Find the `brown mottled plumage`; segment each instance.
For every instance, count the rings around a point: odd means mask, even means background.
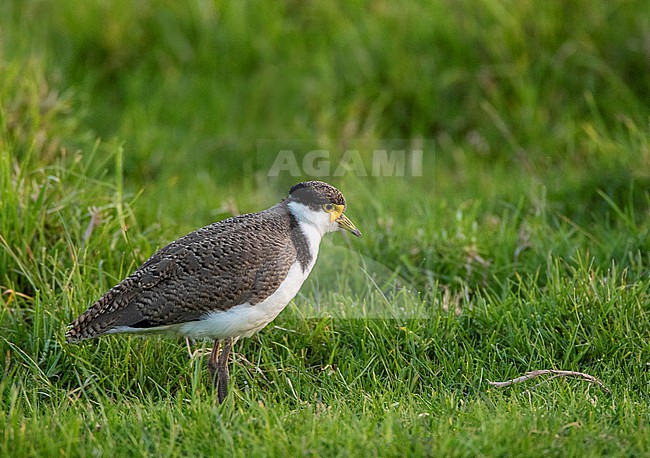
[[[294,231],[295,221],[284,201],[263,212],[238,216],[209,225],[193,232],[159,250],[131,275],[109,291],[71,324],[66,336],[68,342],[74,342],[103,335],[111,329],[120,326],[147,328],[197,320],[210,311],[227,309],[248,302],[254,305],[267,297],[278,288],[293,263],[298,259],[307,259],[309,254],[300,235]]]

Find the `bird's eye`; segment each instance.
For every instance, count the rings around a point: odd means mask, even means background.
[[[333,204],[329,203],[323,205],[323,209],[328,212],[330,212],[334,210],[334,208]]]

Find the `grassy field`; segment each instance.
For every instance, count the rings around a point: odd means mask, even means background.
[[[528,2],[511,0],[374,2],[42,1],[0,1],[0,456],[6,456],[650,456],[650,6],[647,1]],[[324,241],[315,271],[292,303],[266,330],[237,344],[230,396],[219,407],[205,367],[210,342],[194,342],[190,359],[183,339],[113,336],[78,345],[65,344],[65,325],[160,247],[194,229],[233,214],[261,210],[283,198],[292,183],[313,178],[300,159],[316,149],[328,152],[331,165],[321,178],[340,188],[348,199],[347,213],[365,235],[360,240],[334,233]],[[372,176],[375,153],[388,145],[423,152],[421,172]],[[538,369],[581,371],[601,379],[605,387],[572,378],[534,380],[502,389],[489,385]],[[269,173],[281,150],[291,147],[300,173]],[[347,151],[359,151],[352,161],[335,173]]]

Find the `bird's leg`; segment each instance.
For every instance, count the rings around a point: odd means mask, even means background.
[[[231,350],[234,342],[234,338],[230,338],[225,341],[225,343],[217,362],[217,377],[215,380],[215,385],[217,388],[217,392],[219,403],[223,403],[228,393],[229,375],[228,362]]]
[[[221,340],[215,340],[214,346],[208,360],[207,368],[216,388],[217,382],[217,378],[219,347],[220,349]]]

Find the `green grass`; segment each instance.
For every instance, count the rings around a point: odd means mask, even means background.
[[[645,1],[519,2],[509,0],[376,2],[62,2],[0,1],[0,456],[380,455],[385,456],[650,456],[650,78],[650,9]],[[291,305],[266,330],[237,344],[229,399],[218,407],[202,356],[189,359],[183,340],[113,336],[75,346],[64,343],[65,325],[164,244],[196,228],[239,212],[255,211],[273,205],[299,177],[266,175],[280,146],[300,143],[305,149],[359,150],[367,170],[371,170],[371,151],[394,139],[426,145],[422,176],[361,177],[354,174],[324,177],[347,195],[348,214],[365,235],[359,240],[334,234],[325,239],[315,271]],[[610,391],[574,379],[556,379],[527,391],[536,381],[499,390],[486,382],[510,379],[534,369],[574,370],[597,376]],[[203,356],[211,344],[196,342],[193,348]]]

